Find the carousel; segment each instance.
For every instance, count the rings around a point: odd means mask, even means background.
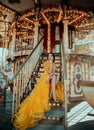
[[[78,3],[73,5],[71,0],[59,0],[48,2],[41,0],[32,0],[27,3],[28,9],[22,0],[1,0],[0,3],[0,46],[2,49],[0,62],[0,102],[6,104],[6,93],[7,89],[10,89],[12,96],[12,102],[11,121],[13,121],[13,116],[17,109],[19,105],[30,93],[34,87],[34,85],[38,80],[40,76],[43,72],[43,60],[47,60],[46,58],[47,54],[51,52],[55,54],[57,60],[56,61],[57,73],[60,73],[60,79],[64,84],[64,118],[65,116],[64,126],[67,127],[68,125],[68,114],[67,96],[70,102],[77,101],[82,101],[86,100],[90,106],[94,109],[94,10],[91,5],[90,9],[80,7]]]

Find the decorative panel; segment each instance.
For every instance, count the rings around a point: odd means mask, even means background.
[[[81,89],[82,88],[78,88],[77,85],[78,80],[91,80],[94,76],[94,70],[93,72],[94,64],[92,67],[92,64],[91,64],[93,60],[91,59],[94,59],[90,56],[89,58],[89,56],[81,55],[70,55],[69,60],[69,66],[70,64],[68,77],[69,81],[69,85],[68,83],[69,87],[68,85],[69,89],[69,94],[70,100],[82,100],[83,98],[83,93]]]

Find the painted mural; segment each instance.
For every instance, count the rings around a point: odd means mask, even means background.
[[[83,98],[83,94],[81,88],[78,88],[77,85],[78,80],[89,80],[94,81],[94,31],[91,31],[84,39],[80,40],[76,38],[74,40],[75,47],[70,56],[69,57],[69,75],[68,73],[69,79],[68,77],[69,81],[69,94],[70,100],[82,100]]]

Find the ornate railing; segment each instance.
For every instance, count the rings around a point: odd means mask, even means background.
[[[16,73],[13,78],[14,78],[14,83],[13,96],[12,111],[12,119],[13,121],[13,116],[17,109],[19,105],[25,91],[28,85],[29,81],[31,77],[31,75],[33,71],[33,70],[35,67],[43,51],[43,42],[42,40],[44,39],[41,39],[41,42],[37,45],[36,46],[29,56],[26,58],[25,62],[22,63],[22,64],[18,69]]]

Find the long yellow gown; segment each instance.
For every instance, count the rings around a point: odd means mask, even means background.
[[[45,111],[46,113],[49,109],[50,111],[49,101],[49,97],[50,83],[48,82],[46,82],[46,78],[48,75],[48,73],[45,69],[44,72],[40,78],[38,82],[35,86],[35,87],[29,96],[22,102],[18,108],[18,110],[16,114],[14,116],[14,120],[13,125],[20,130],[25,130],[29,127],[31,127],[35,126],[38,122],[40,120],[43,118]],[[58,82],[56,89],[56,95],[58,100],[62,100],[62,101],[64,100],[63,93],[63,87],[61,83],[62,82]],[[45,64],[49,69],[50,67],[50,66],[49,62],[45,62]]]

